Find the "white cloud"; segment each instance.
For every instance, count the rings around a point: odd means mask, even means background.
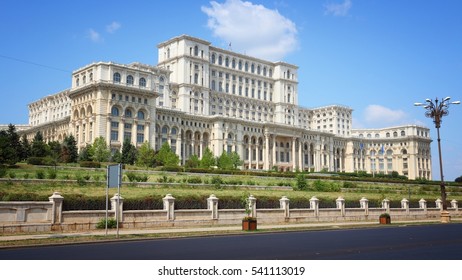
[[[121,24],[117,22],[116,23],[115,21],[110,24],[106,26],[106,30],[107,32],[112,34],[116,32],[121,26]]]
[[[350,9],[351,9],[352,5],[352,4],[351,0],[345,0],[343,3],[339,4],[330,3],[325,5],[325,13],[326,15],[341,16],[347,16]]]
[[[88,37],[89,37],[91,41],[96,42],[101,42],[103,40],[100,34],[93,29],[89,29],[88,32]]]
[[[376,127],[386,126],[401,125],[409,122],[407,113],[401,110],[395,110],[379,105],[369,105],[364,112],[364,122],[368,125],[372,125]]]
[[[257,5],[250,2],[238,0],[227,0],[224,3],[210,2],[211,7],[201,7],[202,11],[209,17],[207,26],[212,30],[213,35],[221,39],[227,46],[230,42],[234,48],[249,55],[274,61],[283,59],[285,55],[295,50],[298,46],[297,33],[297,29],[295,23],[281,15],[277,10],[272,10],[267,8],[262,5]]]

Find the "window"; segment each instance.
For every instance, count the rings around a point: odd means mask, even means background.
[[[140,120],[144,120],[145,119],[145,115],[143,111],[139,111],[137,115],[137,118]]]
[[[125,112],[125,117],[127,117],[131,118],[132,116],[132,111],[130,109],[126,109]]]
[[[143,143],[144,141],[144,134],[142,133],[137,133],[137,143]]]
[[[140,78],[139,81],[139,86],[142,87],[146,87],[146,79],[144,78]]]
[[[218,58],[218,64],[221,65],[222,65],[223,61],[221,54]]]
[[[117,72],[113,74],[113,81],[116,83],[120,83],[121,79],[121,77],[120,73]]]
[[[200,55],[199,54],[198,46],[195,46],[194,49],[194,55],[196,56]]]
[[[79,84],[79,78],[76,78],[76,85],[78,88]]]
[[[211,63],[215,64],[214,63],[216,62],[216,58],[215,54],[212,54],[211,59]]]
[[[132,75],[128,75],[126,79],[126,83],[129,85],[133,85],[134,81],[134,79]]]
[[[113,108],[112,106],[111,112],[112,116],[119,116],[119,110],[118,108],[114,106]]]

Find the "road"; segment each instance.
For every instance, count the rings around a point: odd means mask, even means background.
[[[213,260],[277,259],[310,260],[322,259],[329,260],[419,260],[462,259],[462,224],[447,224],[412,226],[391,226],[361,229],[272,233],[187,238],[112,242],[106,243],[81,244],[8,249],[0,249],[0,259],[19,260],[114,260],[118,259],[125,260]]]

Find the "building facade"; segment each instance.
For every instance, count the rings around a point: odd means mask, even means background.
[[[243,161],[243,169],[293,171],[297,170],[350,172],[363,171],[370,173],[390,173],[394,170],[412,179],[421,177],[431,179],[432,175],[431,168],[430,134],[428,128],[413,125],[376,129],[352,129],[352,108],[336,105],[310,109],[299,106],[297,66],[283,62],[270,62],[212,46],[210,42],[184,35],[171,39],[158,45],[158,66],[135,63],[125,65],[108,62],[93,63],[72,72],[72,88],[29,104],[29,128],[21,132],[31,138],[40,130],[47,141],[60,141],[71,134],[76,138],[79,149],[93,142],[96,137],[103,136],[112,150],[121,148],[124,139],[128,139],[137,147],[147,140],[157,151],[165,141],[178,154],[183,164],[192,155],[202,156],[203,151],[208,147],[217,156],[224,152],[237,152]]]

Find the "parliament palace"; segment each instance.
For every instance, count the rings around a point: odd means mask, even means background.
[[[31,140],[39,130],[47,141],[61,141],[68,135],[74,135],[79,149],[93,142],[95,138],[102,136],[113,151],[121,149],[124,139],[129,139],[137,147],[147,140],[156,151],[166,141],[179,157],[182,164],[192,155],[197,155],[200,159],[207,146],[217,157],[224,152],[236,151],[243,162],[243,169],[255,170],[361,172],[390,174],[393,170],[411,179],[421,178],[432,179],[430,133],[427,127],[411,125],[372,129],[352,129],[352,108],[336,105],[314,108],[305,108],[298,105],[298,66],[284,62],[272,62],[212,46],[210,42],[187,35],[183,35],[158,44],[158,64],[154,66],[140,63],[120,64],[109,62],[92,63],[72,72],[72,84],[70,88],[29,104],[29,124],[19,129]]]

